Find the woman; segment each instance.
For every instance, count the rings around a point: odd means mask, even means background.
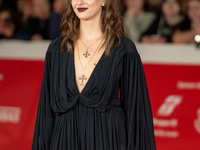
[[[51,13],[50,19],[49,30],[49,35],[51,40],[53,40],[60,36],[62,31],[61,30],[59,27],[59,24],[62,16],[61,15],[61,11],[63,7],[63,5],[65,1],[63,0],[54,0],[52,6],[53,4],[53,9]]]
[[[16,38],[16,36],[17,30],[20,24],[17,20],[16,17],[15,13],[12,9],[4,7],[0,7],[0,39],[11,39]]]
[[[124,21],[126,34],[131,40],[135,42],[139,42],[139,39],[142,33],[150,26],[152,22],[155,18],[155,14],[154,13],[145,11],[144,8],[146,4],[146,0],[125,0],[126,10],[126,11],[124,15]]]
[[[32,16],[28,18],[28,20],[23,26],[20,30],[19,32],[18,39],[27,40],[32,40],[37,41],[50,39],[49,35],[49,31],[50,15],[50,2],[47,0],[34,0],[32,1],[33,5],[33,9],[32,7],[33,12]]]
[[[122,16],[120,16],[118,6],[119,4],[117,0],[66,0],[66,8],[63,14],[62,29],[66,34],[52,41],[48,48],[45,58],[44,72],[35,127],[32,150],[128,150],[156,150],[154,135],[152,112],[144,73],[140,57],[134,44],[128,39],[123,36]],[[118,94],[120,89],[120,98]]]
[[[173,38],[172,40],[173,35],[177,30],[184,31],[190,28],[189,22],[182,14],[181,5],[181,1],[179,0],[163,0],[161,5],[162,11],[162,15],[156,19],[155,20],[152,24],[147,31],[144,32],[140,39],[141,42],[146,43],[160,43],[173,42]]]
[[[190,20],[191,21],[191,25],[190,29],[189,29],[185,31],[178,31],[174,34],[173,38],[175,43],[194,43],[195,41],[195,36],[200,35],[200,0],[190,0],[187,2],[187,6],[188,10],[187,13]]]

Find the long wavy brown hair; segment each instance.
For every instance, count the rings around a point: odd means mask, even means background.
[[[104,35],[105,39],[105,40],[102,46],[105,45],[105,56],[109,55],[112,49],[112,46],[116,47],[120,45],[121,41],[121,36],[125,36],[123,25],[123,19],[120,12],[120,1],[118,0],[106,0],[105,4],[102,8],[101,23],[102,21],[102,31]],[[66,0],[66,7],[63,9],[62,13],[62,17],[60,25],[61,30],[62,30],[64,35],[66,35],[62,42],[61,41],[61,46],[60,51],[63,52],[63,47],[66,43],[68,52],[73,52],[73,50],[75,46],[75,44],[79,37],[80,33],[80,20],[76,15],[73,9],[71,4],[71,0]],[[116,38],[118,42],[115,45],[115,43]]]

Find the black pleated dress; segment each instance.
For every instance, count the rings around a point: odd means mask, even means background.
[[[154,134],[152,111],[147,88],[145,76],[140,56],[133,42],[122,36],[122,41],[119,47],[113,47],[111,55],[109,57],[105,57],[105,51],[102,55],[92,73],[84,88],[80,93],[77,87],[75,76],[74,53],[67,52],[67,46],[65,45],[63,53],[59,52],[60,44],[64,36],[61,36],[51,42],[46,52],[43,78],[41,88],[33,139],[32,146],[32,150],[156,150],[156,146]]]

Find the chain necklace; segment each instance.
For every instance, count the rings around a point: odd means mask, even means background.
[[[78,57],[81,64],[81,66],[84,71],[84,72],[79,78],[80,81],[81,79],[81,84],[79,85],[83,86],[85,84],[83,83],[85,79],[86,81],[88,79],[85,75],[85,71],[89,63],[92,59],[95,53],[96,53],[100,46],[103,40],[103,38],[95,51],[92,56],[87,63],[87,64],[84,68],[80,58],[79,49],[79,43],[78,46]]]
[[[86,59],[89,55],[90,57],[90,53],[88,51],[89,48],[95,44],[98,40],[102,38],[103,35],[99,38],[93,43],[89,46],[87,46],[80,38],[80,40],[85,47],[87,48],[85,53],[83,53],[83,57],[84,55]]]

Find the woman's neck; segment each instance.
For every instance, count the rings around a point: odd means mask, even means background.
[[[103,32],[102,34],[101,20],[101,16],[88,20],[81,20],[80,23],[80,38],[85,40],[86,41],[91,41],[100,37],[101,35],[102,37]]]

